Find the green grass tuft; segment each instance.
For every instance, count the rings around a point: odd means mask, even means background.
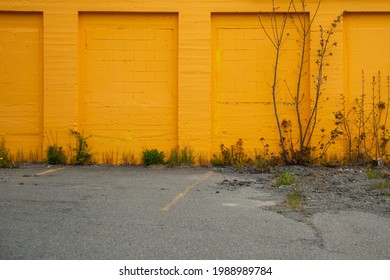
[[[159,151],[156,149],[147,149],[143,151],[143,156],[142,158],[143,164],[147,166],[152,165],[164,164],[165,153],[163,151]]]
[[[370,170],[367,170],[367,177],[370,179],[376,179],[383,178],[384,174],[384,172],[379,170],[372,169],[368,169]]]
[[[48,146],[48,148],[46,152],[47,158],[48,163],[52,165],[65,164],[66,164],[67,160],[67,157],[61,146],[53,145],[55,146]]]
[[[93,154],[92,155],[91,150],[87,142],[88,137],[85,137],[83,133],[78,132],[74,130],[70,130],[71,134],[75,136],[76,140],[76,147],[72,149],[76,154],[76,155],[72,157],[72,163],[76,165],[83,165],[91,163]]]
[[[293,191],[293,192],[288,194],[285,202],[285,206],[292,209],[296,209],[297,208],[303,204],[302,196],[302,192],[297,191]]]
[[[9,151],[6,147],[5,140],[3,137],[0,142],[0,168],[18,168],[19,166],[13,162],[9,153]]]
[[[169,157],[167,161],[167,164],[171,166],[178,166],[185,165],[189,166],[194,164],[195,160],[195,158],[192,149],[188,147],[184,147],[183,149],[172,149]]]
[[[283,171],[283,172],[278,175],[277,174],[276,181],[277,186],[286,185],[291,185],[295,183],[296,182],[296,178],[294,174],[291,172],[287,171]]]
[[[379,189],[390,188],[390,182],[386,181],[377,181],[379,182],[375,182],[371,185],[376,189]]]

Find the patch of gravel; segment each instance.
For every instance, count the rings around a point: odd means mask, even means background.
[[[381,171],[389,175],[379,179],[369,179],[367,176],[367,168],[351,167],[340,167],[336,168],[322,167],[290,166],[278,166],[270,173],[254,174],[257,170],[235,170],[231,168],[219,168],[215,170],[224,173],[237,173],[250,175],[251,180],[241,179],[224,180],[216,187],[218,188],[234,191],[245,186],[249,186],[267,192],[275,192],[286,195],[294,191],[300,192],[303,202],[301,206],[295,209],[289,209],[283,203],[273,206],[266,207],[267,209],[295,217],[297,213],[311,216],[316,213],[325,212],[336,213],[340,211],[356,210],[383,216],[390,217],[390,196],[384,194],[390,193],[390,188],[381,188],[379,189],[374,187],[375,182],[390,182],[390,171],[385,168]],[[284,171],[288,171],[294,174],[297,179],[296,183],[290,186],[276,186],[275,174],[279,173]]]

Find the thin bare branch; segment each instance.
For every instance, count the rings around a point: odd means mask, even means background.
[[[276,50],[277,46],[276,42],[274,42],[274,40],[269,34],[267,30],[263,24],[262,19],[261,21],[261,17],[259,14],[258,19],[263,30],[265,34],[269,40],[273,45]]]

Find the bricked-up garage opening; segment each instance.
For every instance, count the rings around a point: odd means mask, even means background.
[[[42,41],[43,21],[41,13],[28,13],[0,12],[0,138],[5,137],[7,142],[6,144],[13,154],[18,154],[21,158],[17,160],[34,160],[41,159],[42,155],[43,127],[43,86]]]
[[[346,13],[344,16],[344,38],[345,46],[344,50],[345,66],[345,92],[347,103],[347,110],[351,110],[352,106],[356,106],[356,99],[360,100],[363,92],[363,78],[362,71],[364,71],[364,86],[366,119],[368,131],[366,131],[367,141],[367,148],[371,150],[369,143],[372,138],[373,128],[372,121],[373,117],[372,112],[373,93],[375,97],[374,103],[379,102],[379,96],[383,102],[387,103],[388,95],[387,78],[390,74],[390,58],[389,54],[390,46],[390,13],[363,13]],[[358,134],[358,130],[357,125],[351,125],[352,133]],[[381,115],[381,124],[385,123],[384,119],[386,111],[384,110]],[[351,121],[355,121],[356,114],[350,114]],[[379,82],[378,70],[381,72],[381,81]],[[373,76],[375,76],[375,84],[373,92]],[[378,91],[381,87],[381,93]],[[379,119],[379,115],[375,117]]]
[[[104,151],[106,146],[110,146],[105,150],[113,150],[115,154],[128,151],[139,152],[146,148],[156,148],[168,151],[177,144],[177,14],[129,13],[79,13],[80,44],[80,76],[79,115],[81,127],[86,134],[91,135],[90,144],[97,150]]]
[[[278,137],[272,102],[271,86],[273,79],[273,67],[275,63],[275,50],[262,29],[259,20],[260,15],[265,28],[272,34],[269,14],[245,13],[241,14],[212,14],[212,51],[213,55],[212,80],[212,150],[217,151],[221,143],[228,145],[234,144],[238,138],[243,138],[245,146],[250,150],[261,148],[260,137],[265,139],[264,145],[269,144],[273,150],[278,148]],[[286,30],[289,35],[283,47],[279,64],[279,87],[277,91],[277,99],[280,120],[291,120],[296,128],[297,123],[294,104],[289,89],[294,95],[297,85],[297,75],[301,52],[296,26],[289,17]],[[304,65],[304,74],[301,85],[302,93],[305,97],[301,106],[306,112],[302,114],[303,118],[307,117],[309,102],[309,62]],[[277,17],[280,23],[285,15],[278,13]],[[302,16],[296,13],[295,17]],[[307,45],[307,56],[309,51]]]

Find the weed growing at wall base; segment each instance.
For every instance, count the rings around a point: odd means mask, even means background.
[[[147,166],[152,165],[164,164],[165,153],[163,151],[159,151],[156,149],[147,149],[143,151],[143,156],[142,158],[143,164]]]
[[[213,159],[212,157],[211,163],[215,166],[232,166],[238,168],[242,168],[246,166],[250,160],[248,156],[245,153],[243,146],[243,141],[240,137],[235,144],[236,145],[231,145],[230,148],[227,147],[223,144],[220,145],[220,154],[217,155],[213,154]]]
[[[168,159],[167,162],[168,165],[173,166],[189,165],[193,165],[195,161],[195,158],[193,154],[193,150],[192,149],[188,147],[184,147],[183,149],[175,148],[177,149],[172,149]]]
[[[343,102],[343,110],[334,113],[336,118],[337,123],[343,127],[347,146],[347,155],[346,162],[352,164],[366,164],[375,163],[379,165],[382,161],[390,160],[390,155],[388,152],[388,144],[390,141],[390,132],[388,128],[388,123],[390,112],[390,77],[387,75],[386,84],[386,89],[385,96],[383,96],[382,75],[380,71],[376,75],[371,77],[370,92],[369,96],[367,93],[366,77],[364,69],[362,71],[362,88],[360,96],[350,101],[352,104],[347,104],[346,96],[342,95],[341,98]]]
[[[5,140],[6,139],[2,138],[0,144],[0,168],[14,168],[18,167],[10,159],[9,151],[6,147]]]
[[[279,142],[281,149],[281,156],[286,164],[310,164],[319,160],[325,155],[327,150],[339,135],[338,128],[332,130],[327,141],[324,136],[317,145],[313,145],[312,140],[319,122],[318,114],[321,107],[320,102],[328,99],[323,97],[323,84],[328,80],[328,76],[324,74],[325,68],[329,65],[324,59],[333,55],[332,48],[337,46],[337,42],[332,42],[331,39],[335,29],[341,21],[343,17],[339,16],[332,22],[330,29],[325,31],[320,24],[320,47],[317,51],[317,73],[312,76],[315,86],[315,92],[310,97],[304,90],[304,76],[308,74],[305,68],[307,65],[310,48],[309,46],[311,33],[311,28],[319,10],[321,4],[321,0],[317,0],[317,6],[313,14],[308,14],[307,7],[309,1],[303,0],[298,1],[290,0],[288,7],[287,12],[283,13],[283,20],[278,23],[279,11],[275,1],[272,1],[271,24],[271,28],[272,32],[266,28],[260,15],[259,18],[260,25],[266,36],[273,46],[275,55],[274,60],[271,87],[271,93],[274,115],[279,138]],[[300,38],[296,41],[300,47],[298,69],[296,79],[291,85],[285,80],[285,89],[282,88],[280,84],[281,65],[283,61],[282,56],[284,49],[284,45],[289,38],[288,25],[289,20],[293,21]],[[283,112],[280,103],[281,95],[284,91],[291,96],[295,108],[296,124],[297,128],[293,128],[292,121],[281,118]],[[305,107],[309,96],[311,105],[309,110]],[[318,158],[312,158],[315,151],[320,151]],[[299,13],[302,16],[293,16]]]
[[[48,148],[46,152],[47,158],[48,163],[52,165],[65,164],[66,164],[67,160],[67,157],[61,146],[55,145],[49,145]]]
[[[70,133],[76,137],[76,147],[72,149],[76,154],[76,155],[72,157],[72,163],[76,165],[82,165],[90,163],[92,158],[92,154],[88,145],[87,140],[88,138],[86,137],[81,133],[71,129]]]
[[[9,152],[5,145],[5,141],[3,137],[0,143],[0,168],[7,168],[9,167],[9,163],[8,159],[9,155]]]
[[[283,159],[275,153],[274,152],[270,152],[269,148],[269,144],[266,144],[264,138],[261,138],[260,141],[261,142],[263,147],[262,151],[259,152],[258,150],[255,151],[255,155],[254,157],[253,164],[259,171],[264,172],[269,172],[271,171],[271,167],[279,164],[283,163]]]

